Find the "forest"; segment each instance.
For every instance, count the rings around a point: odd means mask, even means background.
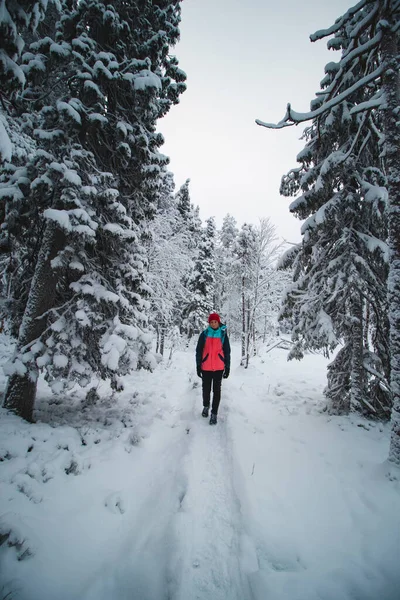
[[[301,220],[301,243],[289,245],[279,242],[274,223],[265,215],[256,223],[238,224],[233,213],[226,215],[219,229],[212,215],[203,222],[191,198],[189,177],[178,189],[156,125],[185,94],[187,76],[172,52],[180,37],[181,0],[137,0],[108,4],[98,0],[1,0],[0,7],[0,207],[1,328],[11,350],[3,369],[7,380],[3,396],[4,414],[18,416],[22,429],[27,423],[35,424],[38,381],[45,381],[55,405],[81,387],[89,407],[96,403],[98,383],[106,380],[113,395],[126,393],[126,383],[149,371],[151,377],[180,349],[190,348],[205,326],[209,312],[217,311],[228,325],[231,341],[240,347],[239,368],[245,372],[262,349],[284,342],[290,361],[300,361],[317,354],[329,359],[324,390],[326,415],[362,418],[368,423],[389,425],[391,431],[388,458],[392,480],[400,463],[400,87],[399,76],[400,0],[361,0],[330,27],[312,34],[311,41],[326,39],[337,60],[326,64],[324,76],[307,113],[295,112],[290,103],[278,124],[257,119],[256,125],[266,130],[302,125],[304,148],[293,160],[297,165],[282,177],[280,195],[291,198],[289,211]]]
[[[282,178],[281,195],[296,196],[289,210],[302,219],[302,243],[282,251],[268,216],[255,225],[244,223],[239,232],[234,216],[227,214],[219,232],[211,216],[204,225],[190,199],[190,179],[177,191],[156,125],[186,89],[186,75],[170,50],[179,38],[180,2],[104,4],[100,2],[53,3],[41,2],[4,4],[0,71],[2,108],[0,126],[2,223],[1,238],[2,298],[2,324],[18,342],[3,403],[25,419],[32,420],[37,378],[42,372],[56,395],[76,384],[87,385],[93,374],[119,385],[118,379],[132,369],[156,367],[151,341],[156,337],[156,353],[164,355],[165,335],[190,338],[199,333],[210,310],[219,310],[230,325],[231,334],[242,341],[242,365],[274,329],[278,313],[283,331],[291,331],[294,344],[289,356],[299,360],[308,349],[329,353],[340,347],[328,369],[327,398],[335,415],[355,410],[378,419],[393,419],[392,461],[399,463],[400,315],[399,242],[398,21],[398,2],[360,2],[327,30],[318,31],[311,40],[329,37],[328,47],[341,51],[340,61],[326,64],[326,73],[309,113],[296,113],[289,104],[284,119],[276,125],[258,121],[258,125],[277,128],[309,122],[304,132],[305,148],[297,157],[299,165]]]

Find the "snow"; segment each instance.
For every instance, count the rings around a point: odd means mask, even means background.
[[[112,80],[113,76],[110,70],[105,66],[101,60],[97,60],[94,65],[93,69],[93,73],[96,77],[100,77],[100,73],[104,75],[107,79]]]
[[[115,395],[106,383],[91,382],[100,398],[89,403],[83,390],[74,389],[69,396],[55,397],[41,379],[34,425],[26,423],[2,409],[0,424],[0,482],[0,531],[10,538],[0,548],[0,589],[23,600],[162,600],[339,600],[398,600],[400,585],[398,562],[400,546],[399,480],[386,478],[390,426],[372,423],[358,417],[331,417],[322,411],[327,360],[318,355],[307,355],[303,361],[286,362],[287,352],[276,347],[253,358],[247,371],[239,366],[239,346],[233,344],[231,376],[224,380],[218,426],[212,427],[201,416],[201,386],[194,369],[194,348],[174,351],[170,362],[165,359],[152,374],[144,370],[122,378],[125,390]],[[5,363],[11,352],[4,335],[0,333],[0,359]]]
[[[99,113],[91,113],[89,116],[89,120],[91,121],[95,121],[103,123],[108,123],[108,118],[105,116]]]
[[[69,216],[68,211],[64,210],[52,209],[46,209],[43,214],[44,218],[54,221],[62,228],[68,231],[71,229]]]
[[[103,301],[112,303],[116,304],[120,301],[120,297],[116,294],[107,290],[103,285],[94,282],[89,279],[88,281],[84,280],[76,282],[72,282],[70,286],[72,290],[78,293],[91,296],[99,302]]]
[[[81,209],[64,210],[62,209],[54,209],[50,208],[43,211],[44,218],[56,222],[60,227],[66,231],[73,231],[87,235],[91,238],[95,236],[95,231],[97,228],[97,223],[93,221],[85,210]],[[76,172],[67,170],[64,174],[64,178],[68,180],[72,183],[77,183],[76,178],[80,179]],[[87,225],[80,224],[79,221],[84,221]]]
[[[11,199],[16,202],[16,201],[20,200],[24,197],[22,192],[18,187],[14,185],[15,186],[10,186],[4,187],[0,189],[0,198],[1,200],[6,199]]]
[[[135,91],[136,90],[145,90],[148,88],[154,88],[161,91],[162,83],[160,77],[154,73],[147,69],[145,69],[134,75],[132,78]],[[127,74],[122,77],[125,79],[129,79],[130,74]]]
[[[61,57],[65,57],[69,56],[70,52],[71,52],[69,43],[63,42],[61,44],[52,42],[50,46],[50,52],[57,55]]]
[[[25,84],[26,80],[25,75],[22,69],[6,52],[3,48],[0,48],[0,62],[2,65],[2,71],[5,73],[9,73],[20,85],[22,88]],[[23,48],[24,44],[23,40],[19,35],[14,41],[16,41],[19,52],[21,52]],[[4,0],[0,5],[0,10],[2,5],[4,5]],[[1,16],[0,18],[0,24],[2,21]]]
[[[59,112],[63,112],[69,115],[70,118],[76,122],[76,123],[81,124],[81,117],[78,111],[69,103],[62,101],[58,101],[57,104],[57,108]]]
[[[62,354],[55,354],[53,358],[53,363],[56,367],[61,368],[63,368],[67,366],[68,364],[68,357]]]
[[[4,117],[0,114],[0,161],[10,161],[12,156],[12,144],[5,127],[5,121]]]
[[[108,368],[113,371],[118,371],[119,362],[121,357],[125,352],[127,345],[126,341],[122,337],[115,334],[105,336],[106,340],[103,345],[102,350],[101,360],[102,364]]]
[[[63,136],[64,134],[63,130],[59,129],[50,130],[46,130],[40,129],[38,128],[33,131],[34,136],[42,140],[52,140],[55,138]]]

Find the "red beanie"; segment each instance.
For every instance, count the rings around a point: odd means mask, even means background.
[[[211,313],[208,318],[208,320],[209,324],[212,320],[215,320],[219,322],[217,323],[221,323],[221,321],[220,316],[216,313]]]

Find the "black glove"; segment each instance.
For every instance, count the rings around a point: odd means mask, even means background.
[[[197,373],[198,377],[202,378],[202,374],[201,367],[197,367]]]
[[[226,379],[229,377],[230,372],[230,368],[226,367],[223,374],[223,378]]]

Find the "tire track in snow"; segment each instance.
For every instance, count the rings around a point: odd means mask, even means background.
[[[241,543],[242,539],[240,505],[233,486],[232,452],[227,436],[226,423],[220,418],[217,426],[210,426],[207,419],[201,418],[199,402],[194,410],[196,414],[193,420],[190,431],[191,440],[184,466],[187,483],[187,489],[176,518],[175,535],[180,542],[175,555],[171,561],[171,571],[176,574],[176,592],[170,597],[175,600],[251,600],[252,596],[246,576],[241,571]]]

